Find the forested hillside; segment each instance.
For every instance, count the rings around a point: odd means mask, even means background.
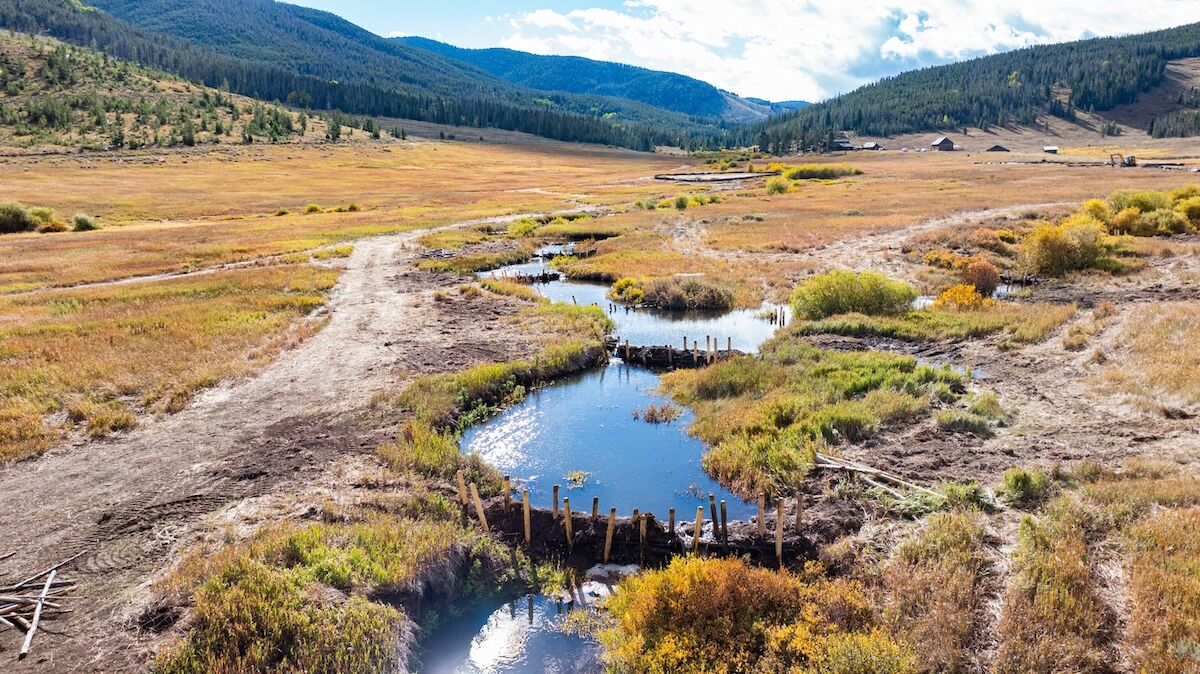
[[[1038,46],[958,63],[903,73],[807,108],[754,126],[743,139],[778,150],[825,146],[839,130],[875,136],[972,126],[984,129],[994,126],[1029,125],[1044,113],[1072,120],[1079,111],[1103,111],[1137,100],[1138,96],[1163,82],[1169,60],[1200,55],[1200,23],[1151,33],[1119,38],[1100,38],[1064,44]],[[1153,126],[1174,129],[1183,125],[1175,114]]]
[[[527,132],[562,140],[611,144],[646,150],[658,144],[701,146],[720,144],[722,132],[665,111],[600,97],[590,98],[545,94],[508,85],[466,65],[450,64],[446,59],[430,54],[393,45],[331,15],[262,0],[189,0],[185,2],[104,0],[103,5],[170,33],[133,26],[101,10],[70,0],[9,0],[0,4],[0,27],[22,32],[47,34],[211,86],[266,100],[280,100],[302,108],[341,110],[348,113],[406,118],[446,124],[491,127]],[[390,67],[402,74],[389,83],[385,78]]]
[[[467,49],[420,37],[394,38],[396,43],[442,55],[453,60],[470,64],[503,80],[535,89],[617,97],[641,102],[652,106],[693,116],[714,117],[735,123],[761,120],[786,108],[776,108],[766,101],[739,98],[721,91],[715,86],[687,76],[616,63],[571,56],[547,56],[500,48],[482,49]],[[738,104],[731,104],[730,97],[734,98]]]
[[[325,121],[244,97],[197,85],[89,50],[70,46],[53,39],[0,31],[0,141],[17,148],[54,146],[91,149],[190,146],[215,143],[252,143],[258,140],[276,142],[302,138],[307,134],[325,138],[329,129]]]

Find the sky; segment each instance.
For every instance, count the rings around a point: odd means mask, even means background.
[[[1042,43],[1142,32],[1200,21],[1200,0],[539,0],[496,1],[458,0],[447,3],[402,3],[386,0],[289,0],[298,4],[334,12],[382,36],[420,35],[468,48],[505,47],[542,54],[576,55],[680,73],[701,79],[737,94],[775,100],[820,100],[905,70],[955,61]]]

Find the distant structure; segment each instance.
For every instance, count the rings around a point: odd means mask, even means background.
[[[836,139],[835,142],[835,149],[839,151],[853,151],[857,149],[852,142],[846,139]]]
[[[955,145],[953,141],[947,137],[940,137],[931,143],[931,147],[939,151],[955,151]]]
[[[862,145],[861,150],[869,150],[876,151],[885,149],[878,143],[876,142],[867,142]]]
[[[1058,154],[1059,150],[1058,146],[1043,146],[1043,152],[1049,154]]]
[[[1001,145],[997,144],[992,146],[985,151],[987,152],[1010,152],[1009,149]]]

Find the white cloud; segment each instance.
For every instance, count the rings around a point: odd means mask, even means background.
[[[1112,2],[1089,0],[1012,0],[1000,3],[989,0],[843,0],[832,2],[798,0],[627,0],[620,9],[586,7],[566,12],[542,9],[512,16],[512,31],[502,42],[503,46],[540,53],[571,54],[618,61],[691,75],[740,94],[775,99],[818,100],[901,70],[1023,47],[1028,45],[1151,30],[1200,20],[1200,3],[1195,0],[1148,0]]]

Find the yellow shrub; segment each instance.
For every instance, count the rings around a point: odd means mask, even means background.
[[[1101,199],[1091,199],[1084,202],[1078,213],[1087,215],[1103,223],[1107,223],[1113,215],[1113,211],[1109,206],[1107,202]]]
[[[953,252],[947,249],[936,249],[927,253],[924,257],[924,261],[927,265],[943,269],[952,270],[960,270],[965,268],[968,263],[968,258]]]
[[[996,305],[995,301],[981,295],[973,285],[959,284],[951,287],[945,291],[934,301],[933,308],[941,310],[974,311],[990,308]]]
[[[616,301],[631,304],[640,304],[644,299],[644,291],[639,280],[632,278],[622,278],[614,283],[608,294],[610,298]]]
[[[1132,231],[1136,226],[1141,215],[1141,211],[1133,207],[1129,207],[1118,212],[1111,217],[1109,223],[1109,230],[1115,233],[1126,233]]]
[[[1195,196],[1179,201],[1175,207],[1175,211],[1187,219],[1193,229],[1200,223],[1200,196]]]

